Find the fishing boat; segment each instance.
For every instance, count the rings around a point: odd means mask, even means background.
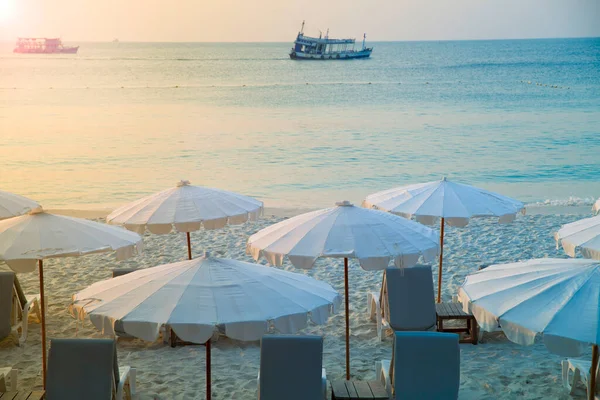
[[[323,38],[321,32],[318,38],[305,36],[303,32],[305,24],[303,20],[301,29],[299,32],[289,55],[291,59],[298,60],[344,60],[370,57],[373,47],[368,48],[365,46],[366,34],[363,35],[362,49],[355,49],[355,39],[333,39],[329,38],[329,29]]]
[[[18,38],[15,49],[12,51],[15,53],[19,53],[50,54],[59,53],[76,54],[78,50],[79,46],[63,46],[61,38]]]

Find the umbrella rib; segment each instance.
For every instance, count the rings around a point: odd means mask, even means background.
[[[301,289],[297,287],[291,283],[280,280],[275,282],[281,285],[286,285],[292,288],[299,289],[297,290],[308,292],[308,289]],[[324,301],[328,303],[332,303],[331,301],[325,298],[319,294],[311,291],[309,293],[313,296],[319,298]],[[303,283],[302,279],[298,279],[294,276],[285,276],[285,278],[294,281],[298,282]],[[269,286],[271,290],[272,290],[281,295],[283,293],[275,286]],[[299,305],[296,301],[290,300],[301,308],[306,310],[306,307]],[[265,275],[268,279],[272,281],[274,277],[267,275]],[[244,272],[246,276],[252,276],[249,274]],[[280,271],[278,268],[273,270]],[[339,295],[336,291],[336,295],[339,296]],[[312,311],[311,309],[306,312]],[[299,275],[303,277],[305,275]]]
[[[593,267],[595,268],[591,268],[589,274],[569,299],[569,300],[564,302],[564,303],[554,314],[554,315],[550,321],[545,325],[544,329],[551,324],[551,323],[556,317],[566,306],[572,299],[575,294],[580,291],[582,287],[586,285],[590,279],[592,279],[594,273],[598,268],[598,266]]]

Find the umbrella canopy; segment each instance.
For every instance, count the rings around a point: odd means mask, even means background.
[[[445,178],[441,180],[395,188],[369,195],[363,202],[362,206],[379,209],[409,218],[414,216],[418,222],[430,225],[434,223],[437,218],[444,218],[446,223],[451,226],[463,227],[467,225],[471,217],[498,217],[501,224],[513,221],[517,213],[524,211],[524,203],[502,195],[468,185],[450,181]]]
[[[204,257],[140,270],[120,277],[98,282],[73,296],[73,307],[80,317],[88,315],[96,328],[107,334],[114,334],[114,322],[119,319],[126,333],[148,341],[157,340],[161,325],[169,325],[181,339],[196,343],[203,343],[210,339],[216,329],[224,330],[225,335],[236,340],[247,341],[258,340],[272,328],[283,333],[294,333],[306,327],[309,320],[323,325],[341,302],[339,294],[328,284],[300,274],[240,261],[210,257],[207,253]]]
[[[258,340],[271,329],[284,333],[294,333],[308,325],[309,320],[318,324],[324,324],[340,303],[340,296],[330,285],[303,275],[244,262],[210,257],[207,253],[203,258],[145,269],[116,278],[96,283],[79,293],[73,296],[73,309],[81,319],[87,314],[94,325],[105,333],[114,334],[114,322],[120,319],[124,332],[149,341],[157,340],[161,325],[169,325],[181,339],[194,343],[206,343],[207,399],[211,398],[210,353],[210,339],[216,330],[221,330],[229,337],[243,341]]]
[[[283,221],[266,228],[251,236],[248,241],[246,250],[256,261],[263,255],[271,265],[281,265],[286,256],[293,265],[300,268],[311,268],[317,259],[323,257],[344,258],[346,329],[346,379],[350,380],[349,331],[348,258],[356,258],[364,270],[383,270],[393,261],[397,267],[412,267],[422,255],[425,261],[433,259],[438,254],[439,246],[436,232],[412,221],[379,211],[356,207],[344,200],[334,207],[307,213]]]
[[[216,229],[221,228],[228,224],[238,224],[258,218],[263,213],[263,203],[255,199],[235,193],[223,190],[190,185],[190,181],[181,181],[174,187],[140,199],[116,209],[107,218],[107,223],[123,225],[128,229],[141,234],[147,229],[153,234],[165,234],[171,232],[173,228],[180,232],[198,231],[202,226],[206,229]]]
[[[55,215],[43,212],[40,208],[29,214],[0,221],[0,261],[5,261],[14,272],[34,272],[37,260],[39,273],[41,301],[42,355],[43,380],[45,389],[46,379],[46,343],[45,302],[43,272],[43,260],[48,258],[77,256],[94,253],[115,251],[118,259],[124,259],[142,251],[142,238],[137,234],[124,229],[82,219]]]
[[[446,222],[449,226],[464,227],[468,224],[470,218],[477,217],[497,217],[500,223],[512,222],[515,218],[517,213],[526,211],[523,203],[505,196],[468,185],[449,181],[444,176],[443,180],[400,187],[383,191],[367,196],[363,202],[363,206],[382,210],[408,218],[414,217],[418,222],[430,225],[434,224],[437,218],[441,218],[440,229],[440,255],[438,277],[438,292],[437,301],[441,302],[444,226]]]
[[[600,261],[600,216],[583,219],[569,224],[563,225],[559,231],[554,234],[557,243],[557,247],[561,243],[565,253],[575,258],[577,249],[586,258],[592,258]]]
[[[525,345],[533,344],[535,336],[539,333],[543,333],[546,340],[549,336],[564,338],[587,343],[600,344],[600,261],[577,259],[557,259],[545,258],[507,264],[493,265],[468,276],[460,290],[460,297],[470,302],[472,311],[481,327],[487,331],[493,331],[499,325],[511,341]],[[560,354],[568,353],[571,343],[562,350],[559,343],[552,339],[552,350]]]
[[[438,253],[439,247],[436,232],[415,222],[382,212],[353,206],[350,202],[344,201],[331,208],[306,213],[283,221],[268,227],[251,236],[247,244],[247,252],[257,261],[262,255],[272,265],[281,265],[286,256],[293,265],[299,268],[308,269],[312,267],[317,259],[323,257],[346,258],[356,258],[364,270],[383,270],[393,261],[397,267],[409,267],[415,265],[421,255],[427,261],[434,259]]]
[[[174,187],[140,199],[116,209],[106,218],[109,224],[123,225],[128,229],[141,234],[146,230],[155,234],[167,234],[174,229],[180,232],[186,232],[188,241],[188,255],[191,260],[191,248],[189,232],[200,230],[202,226],[206,229],[216,229],[221,228],[228,224],[240,224],[250,220],[255,220],[263,213],[263,203],[255,199],[235,193],[217,189],[190,185],[190,181],[182,180]]]
[[[482,329],[489,331],[495,330],[499,325],[511,341],[525,345],[533,344],[536,335],[542,333],[547,349],[563,356],[580,356],[584,343],[593,344],[592,361],[592,372],[596,371],[598,359],[598,345],[600,341],[600,261],[577,259],[536,259],[516,263],[491,266],[468,276],[460,290],[459,295],[464,301],[469,303],[472,311]],[[591,388],[595,387],[594,380],[597,375],[593,372]],[[593,399],[594,390],[590,390],[590,399]]]
[[[595,214],[596,213],[600,212],[600,197],[594,204],[592,208],[592,210]]]
[[[46,213],[40,210],[21,216],[0,221],[0,260],[4,261],[16,272],[31,272],[35,270],[37,261],[51,258],[77,256],[94,253],[115,251],[118,260],[126,259],[143,249],[142,239],[138,234],[116,227],[83,219]]]
[[[25,214],[31,211],[37,211],[41,210],[41,206],[36,202],[25,197],[8,192],[0,191],[0,220],[3,219],[10,218]]]

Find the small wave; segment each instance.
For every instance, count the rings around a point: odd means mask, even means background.
[[[556,67],[565,66],[588,65],[591,63],[576,61],[578,62],[564,61],[525,61],[521,62],[483,62],[463,63],[448,65],[443,68],[452,69],[484,68],[519,68],[530,67],[538,69],[542,67]]]
[[[587,206],[591,207],[597,199],[589,197],[582,198],[571,196],[567,199],[547,199],[543,201],[528,203],[525,207],[556,206],[568,206],[570,207]]]

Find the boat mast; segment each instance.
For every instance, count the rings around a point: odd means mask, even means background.
[[[304,24],[305,26],[305,21],[303,20],[301,27],[301,29],[299,33],[302,34],[303,34]]]
[[[366,37],[366,33],[364,33],[363,38],[363,45],[362,47],[364,51],[365,48],[365,43]]]

